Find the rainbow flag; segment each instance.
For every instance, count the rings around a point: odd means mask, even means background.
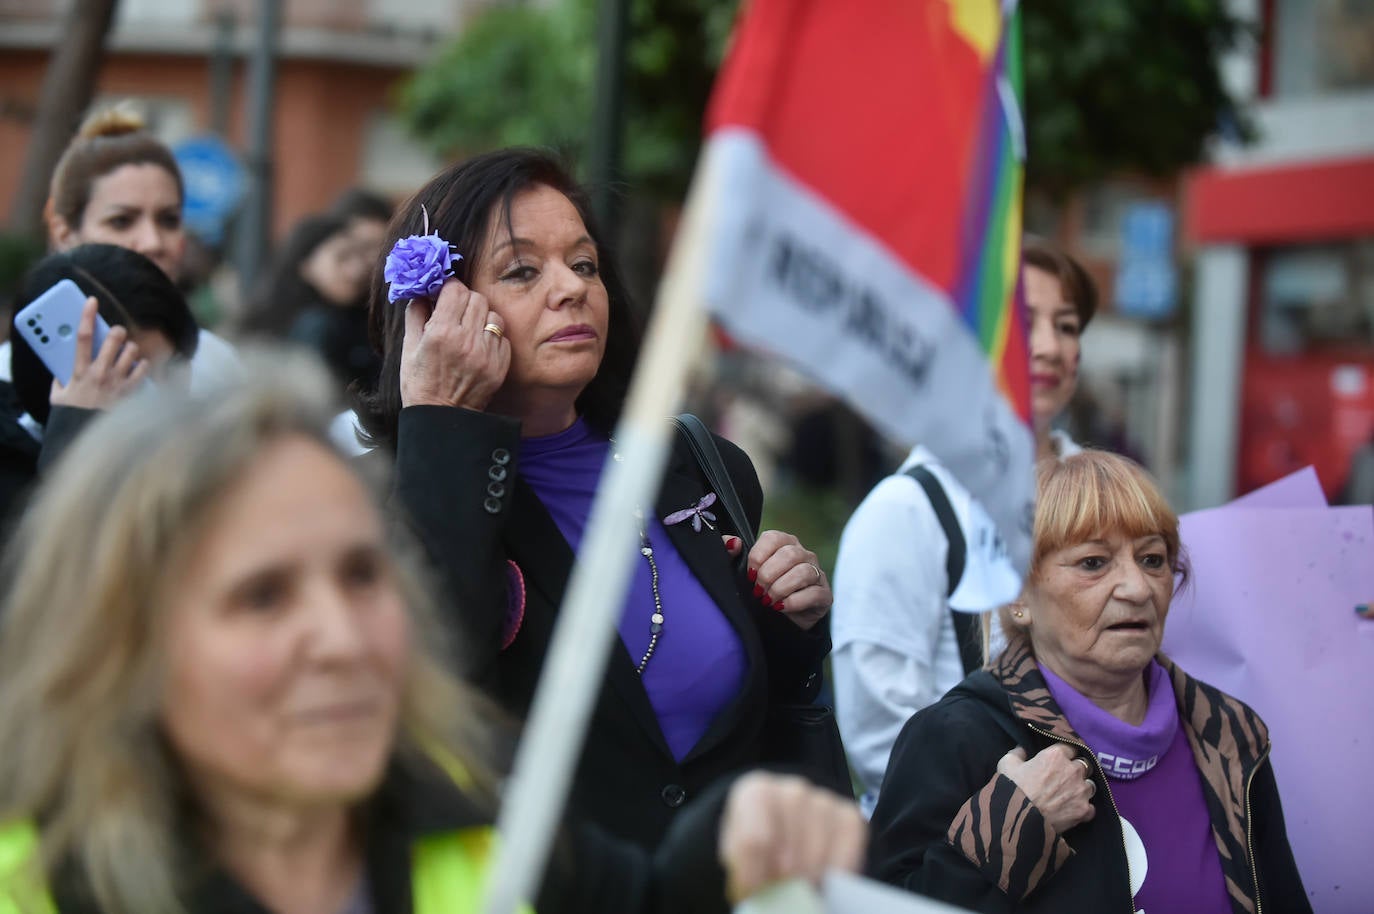
[[[699,194],[713,227],[705,295],[714,315],[736,340],[782,356],[845,397],[889,436],[928,446],[986,508],[1019,567],[1028,559],[1033,480],[1026,325],[1019,290],[1024,141],[1018,13],[1013,0],[748,0],[712,98]]]
[[[1000,389],[1025,421],[1030,422],[1029,399],[1028,343],[1024,309],[1020,304],[1020,243],[1025,146],[1019,17],[1012,4],[1012,14],[1001,23],[984,22],[966,32],[991,64],[981,86],[979,139],[962,230],[962,244],[968,255],[955,297],[964,320],[977,335],[990,364],[995,366]],[[950,4],[968,10],[979,5],[950,0]],[[999,23],[1003,28],[995,45],[985,39],[996,36]]]

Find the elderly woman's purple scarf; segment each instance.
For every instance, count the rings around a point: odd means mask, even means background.
[[[1133,780],[1151,771],[1172,744],[1179,725],[1179,719],[1171,683],[1165,670],[1153,659],[1145,671],[1149,703],[1145,719],[1139,727],[1128,724],[1100,708],[1043,665],[1039,668],[1054,698],[1075,730],[1096,755],[1106,775],[1117,780]]]

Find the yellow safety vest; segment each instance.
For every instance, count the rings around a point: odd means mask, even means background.
[[[419,839],[412,849],[412,893],[414,914],[464,914],[478,911],[494,843],[494,830],[487,825],[436,834]],[[0,914],[59,914],[36,866],[39,841],[37,831],[29,822],[16,822],[0,826]],[[522,914],[533,914],[533,909],[525,906]]]

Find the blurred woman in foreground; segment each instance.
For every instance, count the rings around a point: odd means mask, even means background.
[[[328,444],[329,402],[323,373],[263,364],[248,372],[254,383],[206,398],[163,391],[133,399],[95,422],[64,456],[27,515],[7,561],[9,587],[0,621],[0,910],[114,914],[228,911],[421,913],[474,911],[488,861],[495,782],[486,763],[493,737],[481,702],[447,670],[427,600],[403,557],[388,544],[372,490]],[[784,875],[818,876],[827,865],[855,866],[864,834],[854,810],[793,780],[754,775],[743,778],[679,823],[658,860],[583,828],[556,854],[537,907],[540,912],[725,910],[721,868],[741,895]]]

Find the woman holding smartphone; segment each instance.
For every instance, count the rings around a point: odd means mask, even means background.
[[[109,244],[88,244],[44,258],[26,274],[14,303],[14,323],[22,310],[60,282],[68,279],[87,297],[80,312],[61,316],[51,311],[47,317],[76,325],[75,356],[66,385],[61,383],[13,322],[10,335],[10,368],[19,428],[7,427],[1,443],[4,472],[0,474],[0,518],[11,516],[41,469],[57,457],[97,411],[106,409],[141,386],[149,376],[162,384],[174,378],[177,363],[187,364],[196,351],[201,337],[182,293],[151,260],[129,249]],[[111,329],[99,349],[93,345],[97,312]]]

